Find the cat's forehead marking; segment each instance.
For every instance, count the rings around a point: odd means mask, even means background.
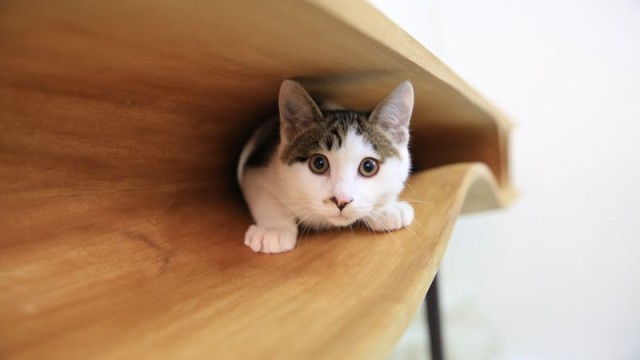
[[[288,164],[307,160],[308,156],[322,149],[332,150],[339,149],[344,143],[344,141],[350,129],[370,143],[374,149],[380,156],[382,161],[390,157],[400,157],[398,150],[393,143],[376,124],[368,120],[369,113],[348,111],[333,110],[331,111],[323,111],[323,123],[308,129],[294,139],[286,147],[282,153],[282,161]]]

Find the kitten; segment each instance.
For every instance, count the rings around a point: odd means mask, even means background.
[[[347,226],[359,221],[375,231],[389,231],[408,226],[413,221],[414,211],[410,204],[397,200],[409,175],[410,157],[408,150],[409,134],[408,127],[413,107],[414,95],[412,85],[408,81],[401,84],[376,106],[372,113],[338,110],[321,110],[299,83],[286,79],[281,86],[279,96],[279,118],[273,118],[257,129],[242,151],[238,167],[238,180],[255,221],[246,231],[244,243],[256,252],[277,253],[292,250],[296,244],[299,225],[319,229]]]

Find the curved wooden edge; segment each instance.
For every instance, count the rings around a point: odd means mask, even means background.
[[[478,162],[445,166],[415,174],[411,178],[401,198],[412,203],[416,212],[416,219],[409,228],[387,234],[372,234],[363,229],[311,236],[301,243],[296,251],[286,255],[289,259],[281,259],[285,270],[292,266],[299,271],[284,277],[284,283],[274,284],[273,293],[291,295],[290,301],[265,296],[263,306],[270,308],[290,308],[277,314],[262,314],[261,321],[252,323],[252,330],[258,333],[271,332],[276,327],[278,332],[266,341],[253,342],[250,348],[242,346],[243,339],[225,339],[223,348],[229,347],[226,355],[247,358],[281,358],[382,359],[386,358],[408,326],[432,281],[443,257],[456,219],[463,209],[473,211],[482,208],[505,206],[510,200],[510,195],[500,190],[489,168]],[[310,285],[301,289],[291,286],[290,282]],[[304,269],[293,264],[303,264]]]
[[[488,114],[495,120],[502,130],[510,131],[513,125],[512,120],[497,107],[477,92],[432,53],[406,32],[397,30],[397,26],[371,4],[365,1],[353,0],[307,0],[311,3],[352,26],[392,51],[397,52],[401,57],[409,60],[422,69],[427,71],[454,88]],[[361,14],[361,16],[352,16],[352,14]]]
[[[466,214],[503,208],[512,204],[517,197],[517,192],[512,186],[500,186],[488,167],[477,165],[474,171],[476,173],[473,180],[469,186],[461,212],[462,214]]]
[[[30,2],[6,0],[0,13],[0,59],[0,107],[4,121],[0,139],[2,150],[0,186],[15,192],[67,189],[109,191],[115,187],[144,188],[151,186],[205,184],[225,192],[233,179],[218,175],[233,173],[243,141],[262,120],[276,109],[277,90],[283,78],[300,78],[307,89],[345,107],[369,110],[400,82],[409,79],[414,83],[416,98],[412,122],[414,163],[422,169],[460,162],[483,162],[489,166],[502,186],[509,186],[508,129],[505,118],[434,56],[364,0],[341,0],[285,2],[256,0],[237,2],[206,1],[197,3],[124,1],[88,5],[80,0]]]
[[[267,358],[292,359],[326,358],[337,359],[383,358],[389,353],[409,323],[437,271],[456,219],[467,199],[500,200],[490,171],[481,164],[457,164],[413,174],[402,197],[414,205],[416,220],[409,228],[387,234],[375,234],[361,228],[321,234],[306,234],[293,252],[274,256],[253,253],[239,241],[251,219],[237,197],[219,198],[213,205],[203,193],[186,192],[179,195],[158,193],[143,195],[156,198],[156,212],[145,211],[131,218],[129,223],[110,224],[113,230],[82,228],[78,232],[50,238],[48,246],[10,247],[3,250],[4,271],[0,276],[2,295],[0,303],[0,352],[6,358],[122,359],[126,358],[259,359]],[[102,217],[109,219],[124,211],[138,211],[115,206],[110,212],[102,211]],[[138,194],[124,194],[132,202]]]
[[[367,109],[374,105],[373,101],[381,96],[380,91],[386,87],[387,91],[400,81],[411,79],[416,90],[416,104],[412,121],[412,136],[418,140],[414,142],[414,163],[422,169],[432,168],[448,164],[466,162],[484,162],[492,170],[500,187],[511,188],[509,149],[509,137],[513,124],[509,117],[470,86],[426,48],[387,18],[370,3],[358,0],[307,0],[309,4],[332,18],[340,20],[341,25],[382,47],[390,58],[385,68],[369,69],[330,76],[300,78],[304,85],[323,98],[354,108]],[[447,110],[441,111],[444,106]]]
[[[0,15],[0,47],[7,56],[0,57],[0,104],[6,124],[1,135],[0,206],[6,215],[0,219],[0,357],[29,359],[204,358],[377,358],[387,354],[407,325],[436,272],[457,214],[508,203],[507,131],[496,130],[496,120],[445,66],[363,2],[346,2],[342,12],[335,1],[325,7],[318,2],[202,2],[198,3],[119,1],[93,6],[77,0],[66,0],[59,3],[8,1]],[[410,228],[388,234],[372,234],[363,229],[305,236],[294,252],[276,256],[255,255],[240,241],[251,219],[239,195],[231,190],[235,156],[218,156],[239,150],[241,139],[270,109],[279,84],[286,77],[321,79],[316,87],[339,99],[354,96],[353,105],[372,105],[399,80],[412,79],[419,95],[411,127],[416,136],[415,161],[423,168],[460,161],[483,161],[499,176],[499,188],[486,166],[474,164],[452,165],[413,175],[404,196],[414,204],[418,220]],[[346,79],[343,87],[323,79]]]
[[[404,260],[408,262],[406,272],[417,271],[419,278],[414,286],[407,284],[401,310],[388,316],[396,318],[388,320],[398,323],[396,327],[391,327],[387,333],[388,339],[383,350],[381,347],[379,354],[372,351],[362,355],[362,358],[384,358],[393,348],[408,326],[437,272],[446,249],[455,222],[460,214],[505,207],[515,199],[515,193],[512,189],[499,187],[491,171],[486,165],[479,163],[462,163],[441,167],[415,174],[410,180],[402,197],[409,200],[416,199],[413,205],[416,211],[416,220],[407,231],[412,235],[403,234],[403,238],[416,238],[423,236],[430,244],[427,249],[415,249],[418,258],[410,257]]]

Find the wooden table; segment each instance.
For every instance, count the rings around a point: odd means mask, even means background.
[[[508,161],[509,121],[425,49],[366,3],[358,1],[226,1],[175,2],[138,0],[99,2],[64,0],[54,2],[6,0],[0,6],[0,338],[0,359],[131,359],[384,358],[407,327],[436,272],[458,213],[502,207],[512,199]],[[412,150],[416,169],[403,196],[416,208],[416,222],[407,229],[388,234],[373,234],[363,229],[306,235],[294,252],[273,256],[253,253],[242,244],[243,233],[251,220],[234,181],[234,168],[240,148],[253,128],[275,110],[278,85],[285,77],[298,79],[317,97],[359,109],[370,108],[401,80],[411,79],[416,91],[416,106],[412,123]]]

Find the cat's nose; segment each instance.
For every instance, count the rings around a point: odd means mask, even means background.
[[[353,199],[341,198],[332,197],[330,200],[335,203],[339,210],[342,211],[346,206],[352,202],[353,202]]]

